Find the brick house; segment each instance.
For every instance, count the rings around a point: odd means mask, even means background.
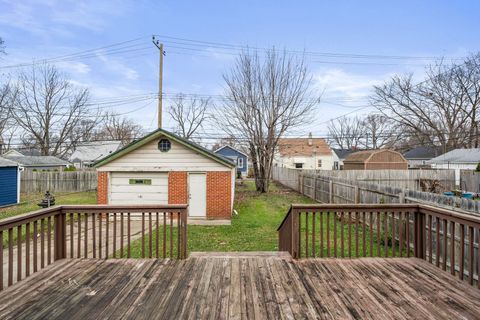
[[[230,219],[233,208],[235,173],[235,164],[229,160],[177,135],[162,129],[157,130],[98,161],[94,165],[98,174],[98,189],[97,200],[99,204],[189,204],[189,216],[210,219]]]

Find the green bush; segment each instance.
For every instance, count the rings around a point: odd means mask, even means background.
[[[74,166],[68,166],[70,167],[66,167],[62,170],[65,172],[71,172],[76,171],[76,167]]]
[[[476,170],[474,171],[479,172],[480,172],[480,161],[477,165]]]

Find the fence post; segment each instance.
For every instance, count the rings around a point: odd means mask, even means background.
[[[299,256],[300,252],[300,248],[299,221],[299,217],[300,213],[296,209],[292,209],[291,232],[291,254],[293,259],[297,259],[301,256]]]
[[[355,204],[359,204],[360,202],[360,190],[358,186],[354,186],[354,202]]]
[[[313,181],[313,198],[316,202],[317,200],[316,194],[317,192],[316,193],[317,190],[316,175],[317,174],[314,174]]]
[[[399,193],[399,203],[401,204],[405,203],[405,195],[404,191],[403,191]]]
[[[333,184],[333,180],[329,180],[329,203],[333,203],[334,199],[334,198],[333,191],[334,193]]]
[[[54,260],[57,260],[66,258],[66,215],[60,208],[58,213],[54,216]]]

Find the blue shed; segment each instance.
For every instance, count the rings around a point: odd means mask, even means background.
[[[230,159],[236,164],[237,172],[241,173],[242,177],[246,177],[248,172],[248,156],[244,153],[230,146],[224,146],[214,151],[214,152],[221,155],[222,156]]]
[[[19,203],[20,195],[20,183],[19,179],[20,175],[19,171],[19,167],[17,163],[0,157],[0,207],[5,206],[11,205]]]

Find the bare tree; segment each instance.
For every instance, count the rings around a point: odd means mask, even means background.
[[[293,57],[284,52],[280,53],[274,50],[268,50],[263,60],[257,52],[244,52],[238,57],[234,66],[230,72],[224,75],[226,86],[227,101],[217,113],[217,122],[227,134],[238,137],[242,137],[248,144],[248,148],[255,177],[256,189],[261,192],[268,192],[269,182],[275,151],[278,141],[288,130],[308,123],[311,119],[314,106],[318,103],[320,99],[313,99],[311,77],[307,69],[304,58]]]
[[[0,144],[2,144],[2,148],[4,151],[10,149],[12,139],[17,130],[17,127],[15,121],[12,116],[12,113],[15,101],[17,98],[18,91],[17,87],[8,82],[0,86]]]
[[[124,146],[132,142],[137,139],[142,135],[143,131],[141,126],[132,120],[110,112],[107,112],[104,116],[103,124],[100,130],[95,133],[95,139],[102,140],[112,140],[121,141],[122,145]]]
[[[365,133],[362,119],[358,117],[350,117],[342,116],[344,117],[337,118],[330,121],[328,125],[329,137],[330,142],[336,145],[342,149],[356,149],[361,145],[361,141]]]
[[[415,141],[422,141],[432,146],[439,145],[448,150],[460,147],[472,147],[478,145],[478,117],[480,102],[480,54],[468,58],[461,64],[453,64],[453,66],[446,66],[442,61],[427,68],[427,75],[424,81],[417,84],[413,83],[412,75],[402,76],[395,76],[384,85],[375,87],[375,93],[371,100],[373,104],[379,111],[402,127],[409,135],[415,137]]]
[[[360,141],[360,146],[366,149],[392,148],[400,138],[401,134],[397,127],[390,119],[385,116],[381,114],[375,113],[371,113],[364,117],[361,122],[362,129],[363,135]]]
[[[197,97],[187,97],[183,94],[179,94],[173,99],[168,111],[168,112],[174,123],[176,133],[187,139],[192,139],[194,134],[203,128],[204,122],[210,118],[207,113],[207,109],[210,104],[210,98],[205,99]]]
[[[30,72],[21,72],[18,81],[18,97],[15,101],[13,115],[16,121],[25,133],[23,138],[30,140],[25,142],[38,148],[42,155],[52,155],[63,156],[71,150],[81,137],[73,134],[75,129],[86,119],[94,120],[98,119],[98,115],[90,109],[88,104],[89,94],[87,88],[78,88],[71,83],[53,66],[49,65],[33,66]],[[94,126],[89,126],[92,131]]]

